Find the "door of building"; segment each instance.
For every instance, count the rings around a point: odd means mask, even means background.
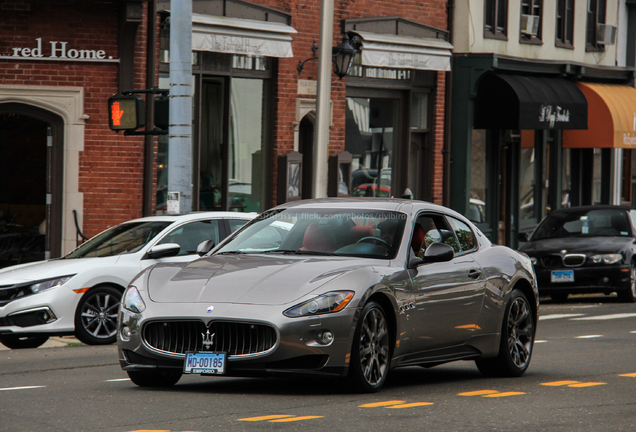
[[[61,167],[63,121],[58,116],[40,109],[20,104],[1,104],[0,109],[0,267],[52,258],[60,256],[61,242],[61,192],[62,184]]]

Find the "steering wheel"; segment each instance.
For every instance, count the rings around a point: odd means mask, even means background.
[[[387,251],[391,247],[389,243],[383,239],[379,237],[372,236],[368,236],[362,238],[355,243],[370,243],[378,245],[378,243],[383,246],[386,247]]]

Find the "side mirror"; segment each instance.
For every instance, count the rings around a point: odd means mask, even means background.
[[[517,238],[519,241],[523,242],[527,242],[529,239],[528,233],[518,233]]]
[[[454,257],[454,251],[452,247],[444,243],[432,243],[426,250],[423,258],[416,257],[413,253],[409,260],[409,268],[413,268],[425,263],[440,262],[444,262],[452,260]]]
[[[453,248],[449,245],[444,243],[432,243],[426,250],[423,259],[427,262],[444,262],[452,260],[454,257],[454,252]]]
[[[209,252],[214,248],[216,244],[215,244],[214,240],[210,239],[209,239],[202,242],[197,246],[196,253],[200,256],[206,255]]]
[[[178,244],[174,243],[167,243],[158,245],[157,245],[150,249],[146,254],[144,258],[147,259],[155,259],[168,257],[175,256],[180,252],[181,248]]]

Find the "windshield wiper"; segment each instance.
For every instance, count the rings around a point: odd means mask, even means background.
[[[229,251],[219,252],[214,255],[232,254],[247,254],[246,252],[235,250],[231,251]]]
[[[284,254],[297,255],[312,255],[333,256],[338,255],[333,253],[327,252],[314,251],[306,250],[282,250],[274,250],[259,252],[263,254],[274,253]]]

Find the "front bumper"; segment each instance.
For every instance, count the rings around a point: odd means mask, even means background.
[[[539,291],[540,295],[563,293],[590,293],[622,291],[631,289],[630,272],[630,265],[599,265],[597,266],[565,267],[555,268],[547,268],[539,266],[535,266]],[[574,275],[574,282],[552,282],[551,277],[552,271],[563,271],[566,270],[572,270]]]
[[[201,321],[206,328],[211,322],[244,323],[272,327],[275,331],[276,339],[272,346],[264,351],[245,355],[229,355],[225,375],[230,376],[260,376],[297,374],[343,376],[347,374],[353,335],[357,316],[357,308],[348,308],[338,313],[322,315],[318,317],[289,318],[284,316],[280,306],[242,305],[224,304],[215,306],[213,316],[185,313],[200,308],[196,305],[153,304],[151,313],[147,310],[141,315],[122,309],[119,318],[118,347],[120,366],[126,371],[159,369],[182,370],[185,358],[183,353],[161,351],[156,349],[157,343],[145,340],[146,326],[154,322]],[[329,330],[334,336],[332,343],[326,344],[319,342],[319,334]],[[127,327],[131,334],[129,338],[122,337],[122,327]],[[205,336],[197,331],[190,336],[201,339]]]

